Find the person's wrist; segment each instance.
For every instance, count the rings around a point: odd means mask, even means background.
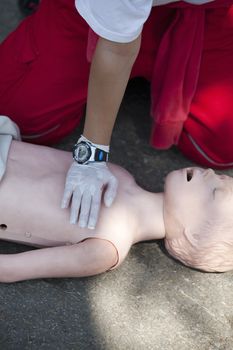
[[[109,151],[110,147],[109,146],[93,143],[93,142],[82,135],[74,146],[73,149],[73,159],[79,164],[86,165],[92,163],[98,163],[107,162],[108,160]]]
[[[97,148],[102,149],[104,151],[109,153],[110,151],[110,146],[108,145],[99,144],[94,142],[92,142],[92,140],[87,138],[83,135],[81,135],[80,138],[79,138],[77,143],[83,141],[89,142],[90,143]]]

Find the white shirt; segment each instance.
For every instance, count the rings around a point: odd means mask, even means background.
[[[75,5],[78,11],[92,29],[100,36],[109,40],[123,43],[132,41],[138,37],[142,30],[143,26],[149,15],[153,6],[158,6],[178,1],[176,0],[75,0]],[[213,1],[214,0],[187,0],[184,2],[199,5]]]

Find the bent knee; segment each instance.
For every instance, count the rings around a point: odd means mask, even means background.
[[[233,158],[231,150],[233,145],[232,141],[232,137],[230,138],[225,135],[225,143],[221,133],[215,137],[209,138],[211,137],[195,134],[194,136],[190,133],[184,131],[181,135],[179,142],[178,147],[182,152],[186,156],[198,164],[205,167],[209,167],[219,169],[228,169],[233,168]]]

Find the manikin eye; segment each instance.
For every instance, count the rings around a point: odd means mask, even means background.
[[[192,169],[188,169],[187,172],[187,181],[191,181],[191,180],[193,176],[193,170]]]

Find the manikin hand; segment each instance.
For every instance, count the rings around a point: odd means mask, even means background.
[[[88,226],[88,228],[93,229],[95,228],[98,218],[99,211],[101,203],[102,193],[103,189],[106,187],[103,199],[104,199],[104,204],[108,207],[110,206],[115,198],[117,191],[118,182],[114,175],[109,170],[105,162],[93,162],[86,165],[79,164],[74,160],[67,174],[65,188],[62,203],[62,208],[67,208],[71,200],[71,208],[70,223],[75,224],[78,220],[80,228]]]

